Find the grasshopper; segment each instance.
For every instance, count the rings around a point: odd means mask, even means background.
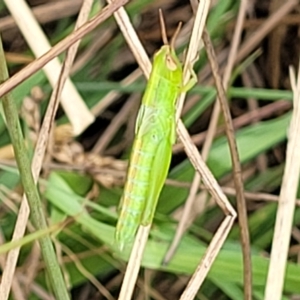
[[[164,45],[154,55],[153,65],[149,80],[143,97],[141,106],[139,110],[135,128],[135,137],[130,157],[128,170],[123,194],[121,200],[121,209],[115,232],[115,239],[120,249],[123,249],[124,245],[131,242],[134,238],[139,225],[147,226],[152,223],[158,199],[167,176],[172,154],[172,146],[175,142],[176,138],[176,101],[181,92],[186,92],[196,83],[197,79],[196,75],[192,69],[190,81],[185,85],[183,85],[183,69],[174,49],[174,44],[181,27],[180,23],[169,44],[166,33],[165,25],[161,10],[159,12],[162,35]]]

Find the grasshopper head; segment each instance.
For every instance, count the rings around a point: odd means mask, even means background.
[[[162,33],[162,37],[164,44],[158,52],[157,51],[154,57],[153,71],[160,76],[168,80],[174,84],[174,85],[181,86],[182,82],[182,66],[175,52],[174,48],[175,41],[177,37],[181,27],[181,22],[179,25],[171,40],[171,43],[169,44],[167,37],[165,25],[162,12],[163,11],[159,10],[160,21]]]
[[[158,74],[176,85],[180,86],[182,82],[182,67],[180,62],[174,50],[171,46],[167,45],[165,45],[161,47],[161,49],[155,54],[154,59],[153,68],[157,69],[156,70],[152,70],[157,74]]]

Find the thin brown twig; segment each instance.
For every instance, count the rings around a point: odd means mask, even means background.
[[[218,99],[219,104],[216,108],[216,112],[217,116],[221,107],[225,121],[225,129],[229,145],[233,168],[233,174],[236,191],[237,205],[241,235],[241,240],[243,256],[244,278],[244,300],[252,300],[252,273],[251,254],[250,237],[248,225],[248,221],[246,201],[244,195],[244,189],[242,175],[242,171],[234,133],[234,128],[226,96],[225,90],[229,82],[230,76],[235,62],[235,58],[237,54],[238,46],[240,42],[244,19],[245,19],[247,7],[247,0],[242,0],[240,6],[235,30],[226,68],[224,73],[223,82],[222,82],[216,57],[210,37],[206,29],[203,34],[203,39],[217,89]],[[217,126],[217,122],[214,123],[214,132]]]
[[[139,226],[139,227],[130,256],[126,270],[126,271],[119,296],[118,300],[128,300],[132,299],[133,290],[136,283],[137,277],[141,264],[144,251],[148,237],[151,228],[151,224],[145,226]]]
[[[224,87],[219,74],[219,68],[216,62],[216,57],[214,51],[208,32],[204,30],[203,39],[205,46],[216,84],[218,96],[218,100],[222,109],[225,121],[226,129],[226,133],[230,150],[231,158],[233,166],[233,174],[237,196],[237,205],[239,217],[238,218],[241,230],[241,238],[243,253],[244,275],[245,299],[252,300],[252,276],[250,240],[247,217],[247,211],[242,178],[242,171],[238,153],[237,146],[234,134],[234,129],[229,107],[228,104]]]

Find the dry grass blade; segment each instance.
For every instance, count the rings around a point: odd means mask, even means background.
[[[7,6],[14,17],[22,33],[36,57],[39,57],[46,53],[51,47],[50,43],[36,20],[29,7],[24,0],[5,0]],[[73,128],[75,135],[82,133],[94,120],[94,117],[88,109],[84,101],[69,78],[66,79],[65,87],[62,92],[61,97],[61,103],[67,116]],[[45,65],[43,69],[49,81],[53,87],[55,86],[61,69],[61,65],[58,58],[54,58],[49,64]],[[72,103],[70,100],[71,97]]]
[[[147,226],[139,226],[139,227],[134,243],[130,256],[123,281],[119,297],[118,300],[128,300],[132,299],[133,292],[136,282],[141,263],[144,251],[151,228],[151,224]]]
[[[286,162],[282,183],[280,194],[273,240],[267,282],[265,292],[265,300],[278,300],[282,298],[282,292],[288,252],[290,240],[295,207],[296,195],[299,182],[300,168],[300,84],[300,63],[297,76],[297,83],[295,74],[291,70],[290,75],[294,97],[293,100],[294,108],[289,130],[288,139]]]
[[[197,11],[189,45],[187,52],[186,59],[184,67],[184,77],[183,81],[185,85],[190,78],[191,74],[190,72],[193,66],[193,65],[197,58],[201,42],[202,33],[204,28],[210,5],[210,1],[206,0],[199,3]],[[177,104],[177,108],[176,119],[179,119],[182,109],[186,93],[182,93],[179,98]]]
[[[68,48],[73,44],[95,28],[100,24],[110,17],[112,13],[122,6],[126,4],[129,0],[118,0],[120,1],[115,1],[108,5],[103,9],[93,18],[67,37],[58,43],[54,46],[46,53],[24,68],[19,72],[0,85],[0,97],[10,91],[22,82],[39,70],[49,62]]]
[[[200,287],[207,275],[212,265],[212,264],[224,243],[232,227],[235,217],[236,216],[231,215],[227,215],[219,227],[205,253],[201,261],[193,275],[188,285],[183,293],[180,298],[180,300],[187,300],[194,299]]]
[[[2,278],[0,288],[0,299],[8,299],[9,294],[11,286],[14,285],[13,276],[14,276],[15,268],[19,254],[20,249],[21,248],[17,247],[10,251],[7,256],[6,260],[6,264],[3,270]],[[12,240],[16,240],[24,236],[25,231],[27,227],[23,225],[27,223],[27,222],[30,211],[29,206],[26,199],[22,204],[18,213],[18,217],[16,223],[13,235]]]
[[[195,169],[199,172],[203,182],[217,203],[223,211],[225,215],[225,218],[217,230],[201,261],[191,279],[180,299],[194,299],[195,296],[210,269],[211,266],[226,239],[236,217],[236,213],[215,179],[206,165],[203,160],[194,144],[193,144],[189,135],[181,120],[179,120],[177,130],[180,138],[185,146],[185,149],[188,156]]]

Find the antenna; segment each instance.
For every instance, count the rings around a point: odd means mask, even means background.
[[[179,22],[179,23],[176,30],[171,39],[171,41],[170,45],[171,49],[175,49],[175,43],[176,39],[178,36],[182,26],[182,22]]]
[[[164,45],[169,45],[168,39],[167,37],[166,28],[164,20],[163,14],[161,9],[159,9],[159,17],[160,21],[161,29],[162,38]]]

